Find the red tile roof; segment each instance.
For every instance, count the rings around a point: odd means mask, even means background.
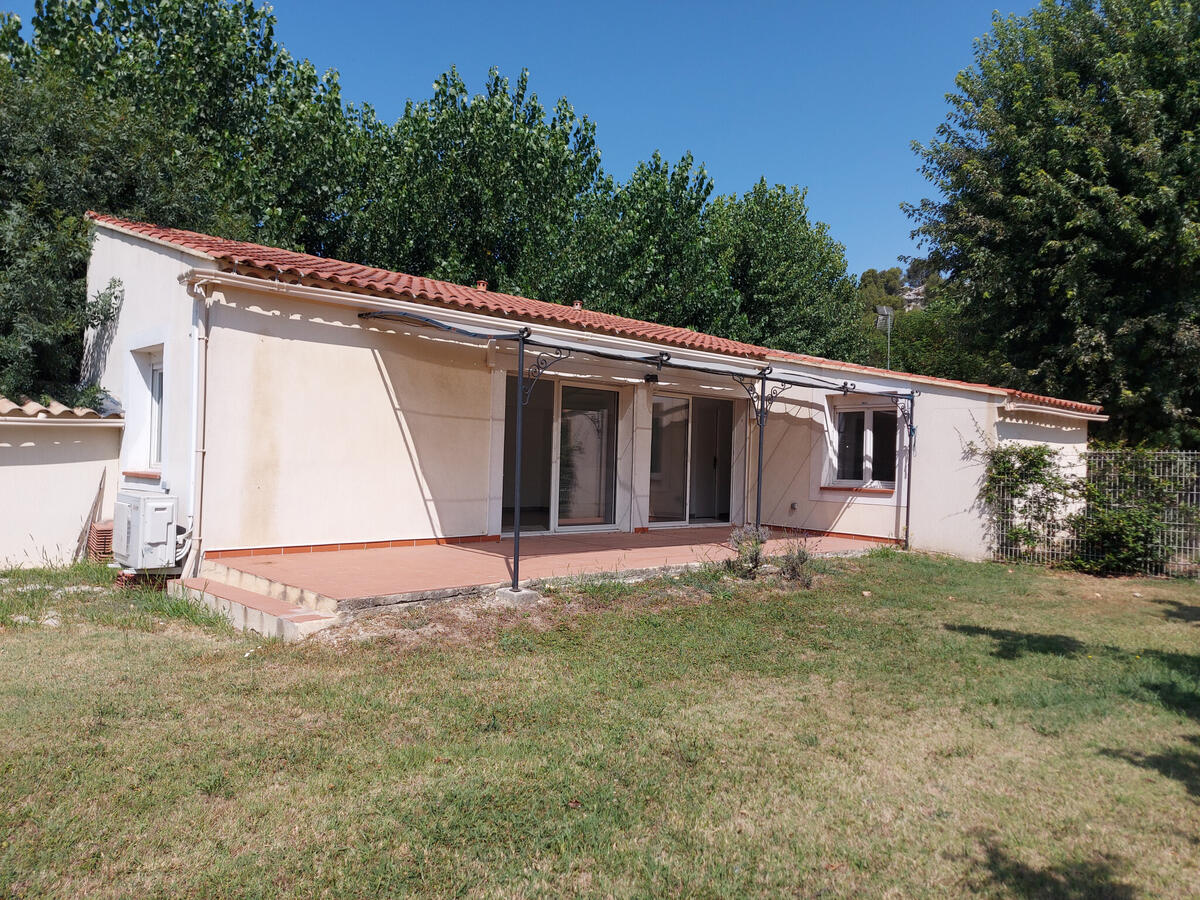
[[[253,276],[267,272],[348,290],[376,293],[512,318],[758,360],[780,360],[851,372],[906,379],[986,392],[1067,410],[1095,414],[1102,409],[1096,405],[1045,397],[988,385],[887,370],[776,350],[690,330],[471,287],[257,244],[226,239],[185,230],[132,221],[88,211],[89,220],[112,229],[197,253]]]

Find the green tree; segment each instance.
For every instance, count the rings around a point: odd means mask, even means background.
[[[274,38],[275,18],[269,6],[256,7],[251,0],[152,2],[141,0],[37,0],[30,42],[22,41],[14,17],[0,17],[0,52],[20,74],[36,79],[47,66],[70,74],[96,96],[125,103],[142,116],[159,116],[165,127],[189,137],[208,150],[221,178],[214,185],[214,205],[236,210],[253,229],[242,237],[318,252],[338,252],[348,211],[363,176],[361,144],[355,140],[357,129],[375,125],[370,109],[344,111],[336,73],[318,74],[310,62],[295,60]]]
[[[586,214],[572,241],[584,251],[580,261],[594,260],[602,280],[593,287],[595,308],[609,312],[697,330],[726,332],[735,305],[729,292],[723,289],[721,273],[705,231],[704,214],[713,184],[703,166],[696,166],[690,153],[673,166],[655,152],[648,161],[640,162],[625,184],[605,184],[595,197],[585,199]]]
[[[65,400],[76,398],[83,330],[96,314],[84,292],[88,232],[82,216],[87,208],[334,255],[342,249],[377,126],[370,110],[343,110],[335,74],[318,75],[310,64],[293,60],[274,39],[271,10],[238,0],[133,3],[126,0],[38,0],[30,41],[24,41],[17,17],[0,13],[0,128],[0,213],[0,390],[14,394],[52,393]]]
[[[874,306],[890,306],[894,308],[903,308],[902,294],[905,284],[903,271],[898,266],[885,270],[867,269],[860,275],[857,288],[857,294],[862,307],[874,315]]]
[[[215,178],[212,162],[200,148],[156,117],[140,116],[127,102],[98,97],[91,89],[58,70],[43,70],[35,80],[0,65],[0,251],[0,393],[10,396],[49,395],[68,402],[79,399],[77,389],[84,328],[105,313],[98,302],[86,296],[87,227],[80,213],[91,207],[121,211],[125,215],[223,231],[236,230],[240,224],[215,214],[208,203]]]
[[[992,377],[1022,388],[1102,402],[1113,417],[1109,434],[1193,447],[1200,443],[1200,201],[1200,16],[1191,4],[1177,0],[1047,0],[1026,17],[995,18],[991,32],[977,42],[974,66],[958,74],[948,117],[931,143],[916,146],[926,175],[940,195],[908,209],[936,267],[950,275],[946,288],[971,326],[960,333],[976,347],[994,350]]]
[[[843,246],[831,238],[826,224],[809,220],[805,190],[760,182],[740,197],[734,195],[717,197],[707,210],[705,222],[709,240],[736,306],[736,320],[730,334],[741,339],[795,352],[842,359],[857,359],[862,355],[863,347],[854,283],[848,275]]]
[[[846,324],[853,294],[842,251],[822,224],[809,222],[803,192],[760,184],[745,195],[710,200],[713,181],[688,153],[673,165],[656,153],[621,183],[602,172],[593,124],[561,99],[548,111],[530,90],[527,72],[512,82],[493,69],[483,92],[472,96],[454,68],[435,81],[432,98],[412,102],[392,127],[380,122],[370,107],[345,106],[335,73],[318,74],[308,61],[297,61],[275,40],[273,13],[249,0],[37,0],[31,40],[24,40],[16,17],[0,13],[0,69],[3,73],[0,213],[0,388],[10,393],[48,392],[69,399],[78,376],[83,329],[103,307],[83,295],[88,243],[82,213],[89,208],[466,283],[483,277],[496,289],[732,336],[811,353],[857,358],[859,342]]]
[[[566,99],[559,100],[550,119],[523,71],[514,84],[492,69],[484,93],[472,96],[456,69],[452,69],[435,81],[432,99],[408,103],[403,117],[371,148],[370,176],[346,251],[349,258],[417,274],[464,283],[486,278],[494,289],[515,293],[537,293],[554,281],[553,272],[560,263],[557,252],[573,222],[578,198],[594,188],[601,171],[592,122],[576,115]]]

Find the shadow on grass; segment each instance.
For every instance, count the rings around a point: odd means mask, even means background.
[[[1080,641],[1067,635],[1028,633],[1008,630],[965,625],[947,624],[943,626],[946,630],[966,635],[987,637],[997,641],[993,656],[1004,659],[1016,659],[1030,653],[1064,656],[1075,656],[1084,651],[1085,645]]]
[[[1165,608],[1163,613],[1164,617],[1170,620],[1196,624],[1200,624],[1200,606],[1187,604],[1172,600],[1153,600],[1154,603]]]
[[[1141,752],[1116,749],[1102,750],[1102,754],[1111,758],[1122,760],[1136,766],[1157,772],[1163,776],[1180,782],[1193,798],[1200,799],[1200,749],[1192,749],[1185,746],[1173,750],[1150,754]],[[1195,748],[1200,748],[1200,736],[1193,735],[1184,739]]]
[[[997,887],[1014,896],[1052,900],[1082,900],[1086,898],[1108,898],[1112,900],[1130,900],[1137,895],[1132,886],[1119,880],[1120,870],[1126,865],[1121,858],[1107,854],[1098,854],[1095,859],[1073,861],[1039,868],[1025,863],[1008,853],[998,842],[993,834],[985,832],[976,835],[981,841],[984,857],[979,863],[983,879],[972,887],[981,891],[989,887]]]
[[[1014,660],[1031,653],[1075,658],[1086,652],[1092,657],[1111,661],[1122,669],[1113,671],[1113,687],[1122,694],[1138,701],[1151,703],[1200,722],[1200,655],[1153,650],[1133,652],[1109,645],[1088,645],[1074,638],[1062,635],[1030,633],[973,626],[944,624],[946,630],[974,637],[986,637],[996,642],[993,656],[1008,660]],[[1192,797],[1200,798],[1200,735],[1186,738],[1195,750],[1185,746],[1173,750],[1156,753],[1112,748],[1101,751],[1102,755],[1127,762],[1180,782]],[[1091,896],[1059,892],[1036,895],[1057,897]],[[1102,893],[1097,896],[1124,896],[1120,894]]]
[[[1149,701],[1200,722],[1200,655],[1146,649],[1136,652],[1108,645],[1090,645],[1067,635],[1031,633],[967,625],[943,624],[945,630],[973,637],[986,637],[996,642],[992,656],[1007,660],[1016,660],[1028,654],[1037,654],[1073,658],[1086,654],[1128,667],[1141,676],[1140,680],[1124,681],[1117,689],[1139,701]]]

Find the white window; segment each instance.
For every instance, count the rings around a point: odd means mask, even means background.
[[[837,439],[833,464],[833,481],[834,485],[891,488],[895,486],[897,453],[898,419],[895,409],[871,408],[837,411]]]
[[[150,363],[150,441],[149,464],[153,467],[160,467],[162,462],[163,434],[163,366],[161,360]]]

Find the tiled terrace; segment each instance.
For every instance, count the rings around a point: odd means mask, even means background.
[[[219,559],[221,565],[274,582],[302,588],[339,602],[360,599],[503,583],[512,578],[512,539],[494,542],[247,556]],[[647,569],[723,559],[734,555],[727,543],[731,528],[722,526],[654,530],[647,533],[583,533],[529,536],[521,538],[521,580]],[[861,539],[821,537],[807,539],[810,551],[821,553],[846,553],[870,548],[879,544]],[[770,542],[769,551],[781,549],[783,539]]]

